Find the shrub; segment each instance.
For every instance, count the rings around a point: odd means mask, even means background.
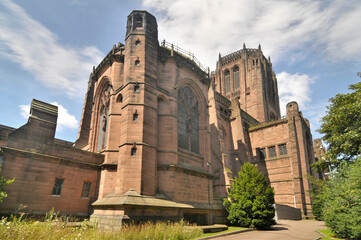
[[[244,227],[265,228],[275,224],[274,218],[275,214],[275,210],[273,206],[274,202],[274,191],[266,177],[258,171],[257,167],[246,162],[243,166],[235,179],[229,192],[228,199],[225,199],[223,204],[228,212],[228,219],[232,225],[233,224]]]

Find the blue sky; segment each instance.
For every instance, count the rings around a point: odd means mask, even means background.
[[[225,55],[242,48],[244,42],[249,48],[257,48],[259,42],[266,57],[270,56],[277,75],[282,114],[288,101],[297,101],[304,116],[310,120],[314,139],[321,136],[315,131],[319,126],[319,120],[325,113],[329,98],[338,93],[346,93],[348,85],[361,81],[355,74],[361,71],[361,1],[357,0],[342,1],[338,0],[318,1],[301,0],[297,1],[289,0],[139,0],[106,0],[102,1],[88,0],[65,0],[61,1],[37,0],[28,1],[12,0],[0,0],[0,124],[16,127],[26,124],[30,101],[34,98],[59,105],[58,129],[55,137],[71,141],[76,141],[87,82],[93,65],[97,65],[116,42],[124,43],[126,18],[133,9],[146,9],[158,19],[159,41],[165,39],[185,49],[192,51],[202,64],[214,71],[218,53]]]

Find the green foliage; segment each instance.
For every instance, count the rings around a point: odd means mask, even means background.
[[[361,153],[361,82],[349,86],[349,88],[352,92],[345,94],[338,94],[329,100],[332,103],[327,107],[328,111],[326,116],[321,119],[322,123],[318,132],[324,135],[323,139],[328,145],[328,150],[326,160],[323,161],[330,162],[335,169],[342,161],[351,161],[357,158]],[[322,160],[318,165],[322,165]]]
[[[335,238],[335,235],[331,230],[327,229],[321,229],[317,230],[324,234],[327,235],[320,240],[343,240],[339,238]]]
[[[245,227],[265,228],[275,224],[274,218],[275,214],[275,210],[273,206],[274,202],[274,191],[266,177],[258,171],[257,167],[248,163],[245,163],[235,179],[229,192],[228,199],[225,199],[223,203],[228,212],[228,219],[232,224]]]
[[[2,176],[0,176],[0,203],[1,203],[3,199],[7,197],[7,194],[4,189],[5,186],[11,184],[15,179],[16,178],[9,180],[6,179]],[[0,166],[0,174],[1,172],[1,164]]]
[[[322,193],[326,186],[326,180],[319,179],[309,175],[308,177],[310,184],[311,182],[312,187],[310,191],[310,193],[312,200],[312,212],[314,216],[315,216],[317,220],[322,220],[323,218],[323,214],[322,212],[324,200],[324,196]]]
[[[323,210],[323,218],[329,228],[339,237],[344,238],[361,239],[361,173],[361,158],[349,164],[344,163],[340,165],[335,176],[330,179],[324,189],[322,197],[324,201]]]

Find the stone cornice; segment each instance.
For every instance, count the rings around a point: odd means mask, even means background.
[[[20,150],[22,149],[13,148],[5,146],[2,146],[1,149],[17,152],[23,154],[28,154],[43,157],[52,159],[60,161],[68,162],[68,163],[84,165],[86,166],[99,168],[101,165],[102,164],[98,164],[83,162],[84,161],[75,160],[67,158],[59,157],[51,155],[40,153],[38,153],[34,151]]]

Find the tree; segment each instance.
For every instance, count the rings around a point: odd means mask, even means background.
[[[312,212],[314,216],[315,216],[317,220],[323,220],[323,211],[324,195],[322,194],[326,186],[326,181],[322,179],[319,179],[310,175],[308,175],[308,179],[312,186],[310,190],[310,194],[312,199]]]
[[[275,210],[273,206],[274,202],[274,191],[267,179],[264,175],[259,172],[256,166],[247,163],[242,166],[237,178],[236,176],[228,195],[228,199],[224,199],[223,203],[228,213],[228,219],[231,224],[237,225],[245,227],[265,228],[275,224],[274,218],[275,214]]]
[[[352,92],[345,94],[338,94],[334,97],[330,99],[331,104],[327,108],[327,115],[322,118],[321,122],[322,122],[319,132],[324,135],[323,139],[328,145],[326,160],[320,162],[318,165],[323,165],[323,169],[327,165],[323,162],[330,162],[335,169],[342,161],[354,161],[361,153],[361,82],[349,86],[349,88]]]
[[[351,163],[341,163],[338,168],[336,174],[327,183],[327,187],[325,187],[323,193],[323,218],[327,225],[337,236],[342,238],[361,239],[361,173],[361,157],[359,159]]]
[[[3,199],[7,197],[7,193],[3,190],[4,186],[11,184],[14,180],[15,179],[7,180],[2,176],[0,176],[0,203],[1,203]],[[0,166],[0,173],[1,171],[1,164]]]

